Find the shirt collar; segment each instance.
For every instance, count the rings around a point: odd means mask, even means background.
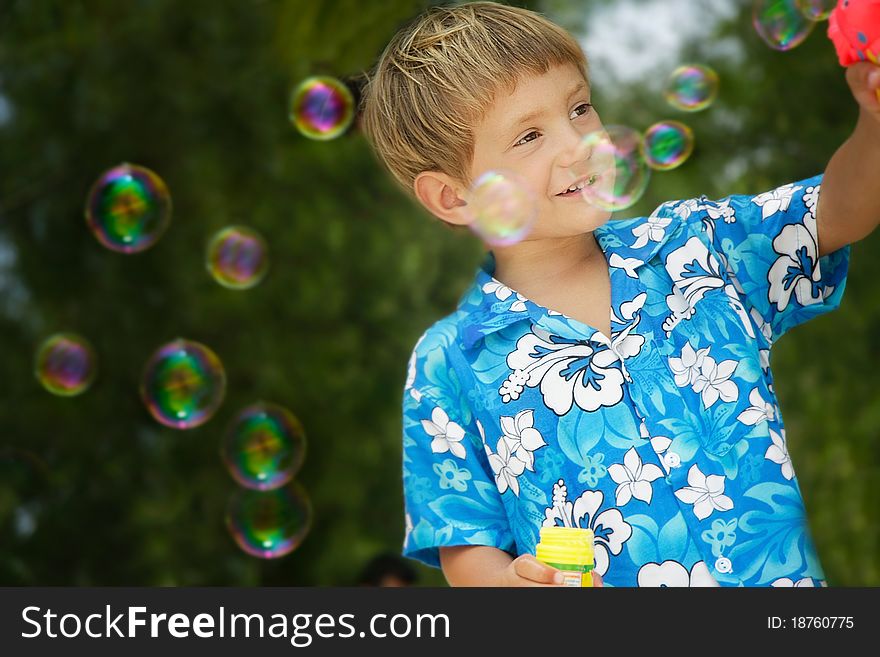
[[[459,339],[464,349],[470,349],[487,336],[518,322],[526,320],[537,322],[550,311],[526,298],[494,278],[495,262],[494,255],[490,250],[477,270],[474,281],[461,298],[457,309],[464,314]],[[667,241],[681,230],[681,216],[672,212],[663,212],[656,216],[609,221],[595,230],[596,239],[611,268],[625,269],[633,273],[651,260]]]

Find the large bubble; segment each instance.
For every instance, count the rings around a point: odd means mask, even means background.
[[[295,89],[291,97],[289,117],[300,133],[311,139],[320,140],[330,140],[343,134],[350,126],[355,116],[355,104],[353,95],[346,85],[335,78],[324,76],[316,76],[305,79]]]
[[[580,195],[591,205],[610,212],[614,212],[631,207],[643,196],[650,178],[650,169],[645,161],[643,139],[639,132],[626,126],[610,125],[603,129],[589,133],[582,138],[580,150],[585,156],[569,169],[572,180],[585,182]]]
[[[304,430],[298,419],[288,410],[278,405],[267,403],[257,403],[244,409],[234,418],[225,435],[221,451],[223,459],[230,473],[237,482],[245,487],[262,490],[278,488],[292,479],[300,468],[305,457],[306,443]]]
[[[650,167],[656,170],[666,171],[676,168],[685,162],[693,151],[694,139],[692,130],[686,125],[677,121],[668,120],[655,123],[646,130],[644,140],[645,159]]]
[[[517,243],[527,236],[532,228],[537,216],[537,202],[533,193],[525,180],[513,172],[497,170],[489,170],[478,177],[473,184],[467,204],[467,211],[472,220],[468,226],[490,246],[506,246]]]
[[[122,164],[103,173],[91,188],[86,205],[86,218],[89,228],[102,245],[114,251],[125,253],[141,252],[155,244],[167,227],[170,221],[172,206],[171,199],[167,186],[154,172],[144,167],[128,164]]]
[[[225,394],[226,378],[225,371],[219,358],[210,348],[197,342],[179,339],[159,347],[149,360],[144,371],[141,387],[141,396],[148,410],[157,421],[166,426],[179,429],[189,429],[202,425],[210,419],[219,407]]]
[[[816,24],[815,20],[810,20],[799,7],[796,0],[755,0],[753,12],[753,25],[758,34],[771,48],[782,51],[787,51],[801,44],[809,35]]]
[[[269,263],[268,248],[265,241],[259,233],[252,229],[241,226],[231,226],[221,230],[212,237],[208,246],[206,258],[206,267],[213,278],[222,286],[233,289],[248,289],[257,285],[264,277],[268,269]]]
[[[706,109],[713,103],[717,96],[719,88],[719,79],[717,74],[711,67],[695,64],[677,67],[668,79],[664,94],[667,101],[675,108],[683,111],[694,112]]]
[[[300,545],[310,529],[312,518],[312,507],[306,492],[299,484],[295,482],[287,486],[267,491],[260,491],[242,488],[233,493],[228,504],[226,520],[227,527],[238,546],[246,553],[259,558],[270,559],[287,555]]]
[[[818,21],[827,20],[831,13],[837,4],[838,0],[796,0],[797,5],[800,10],[809,20]]]
[[[94,349],[86,339],[74,333],[60,333],[47,338],[38,349],[35,365],[35,375],[44,388],[52,394],[63,396],[75,396],[87,390],[94,380],[97,369]]]

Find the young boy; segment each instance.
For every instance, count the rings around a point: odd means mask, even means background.
[[[788,328],[838,307],[846,281],[850,244],[869,234],[880,220],[880,192],[871,178],[880,167],[880,105],[875,96],[880,71],[868,63],[852,67],[846,75],[861,112],[855,132],[833,157],[824,174],[756,196],[732,196],[716,202],[701,198],[662,204],[650,217],[608,222],[609,215],[568,192],[582,136],[603,126],[590,100],[587,64],[579,46],[567,32],[533,12],[487,2],[431,10],[392,39],[370,79],[364,94],[363,126],[376,151],[398,181],[434,215],[455,226],[468,224],[468,187],[484,170],[501,169],[518,173],[537,194],[539,214],[534,228],[520,244],[493,248],[454,312],[429,328],[414,347],[403,397],[403,464],[406,511],[405,555],[442,568],[450,585],[537,586],[558,584],[555,570],[532,557],[542,524],[592,528],[598,578],[613,586],[816,586],[824,583],[786,443],[769,364],[770,347]]]

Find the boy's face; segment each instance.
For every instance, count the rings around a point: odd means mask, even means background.
[[[472,181],[489,169],[508,170],[520,175],[530,186],[538,204],[538,214],[534,227],[524,241],[575,236],[591,231],[607,222],[611,213],[588,204],[579,193],[560,195],[576,181],[570,167],[579,163],[581,173],[589,153],[584,152],[581,142],[583,135],[603,128],[599,117],[590,104],[590,89],[577,67],[570,63],[552,68],[542,75],[529,75],[521,78],[512,94],[499,93],[489,110],[474,130],[474,155],[471,168]]]

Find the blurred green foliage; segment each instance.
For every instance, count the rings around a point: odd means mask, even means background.
[[[400,460],[400,402],[409,354],[422,330],[453,309],[482,255],[475,238],[447,230],[398,192],[357,131],[330,143],[302,139],[286,120],[288,92],[301,78],[316,73],[347,76],[369,69],[394,31],[429,4],[428,0],[179,2],[169,0],[34,2],[5,0],[0,11],[0,447],[0,585],[333,585],[353,583],[362,565],[378,551],[399,549],[403,536]],[[845,302],[839,311],[795,330],[774,349],[773,365],[792,454],[823,563],[831,585],[880,585],[880,408],[876,362],[880,304],[869,283],[880,275],[880,265],[868,256],[878,239],[875,234],[855,247]],[[655,176],[644,202],[626,214],[644,213],[668,198],[763,191],[819,172],[853,127],[856,109],[822,28],[790,54],[770,51],[751,30],[749,2],[741,2],[739,15],[688,46],[682,58],[710,63],[722,77],[722,93],[712,110],[684,118],[695,130],[698,148],[685,167]],[[237,410],[259,399],[283,404],[303,420],[310,448],[299,479],[311,495],[315,513],[311,532],[298,551],[280,560],[262,561],[241,553],[224,529],[224,508],[235,486],[219,457],[220,437]],[[215,418],[198,429],[177,432],[154,423],[137,396],[141,370],[154,348],[178,335],[206,343],[222,358],[229,378],[227,398]],[[83,209],[87,190],[102,171],[125,160],[149,167],[165,178],[175,202],[171,227],[155,248],[125,256],[103,249],[84,226]],[[248,224],[267,236],[272,258],[269,276],[246,293],[221,288],[204,271],[204,247],[215,230],[232,223]],[[40,340],[62,329],[87,335],[99,352],[99,379],[85,395],[70,399],[52,397],[34,380],[33,357]],[[602,119],[643,129],[658,119],[684,117],[664,104],[660,91],[664,70],[635,84],[596,90]],[[549,0],[530,3],[576,33],[600,1]],[[728,59],[710,46],[723,38],[734,43],[740,56]],[[444,584],[440,571],[420,568],[422,584]]]

